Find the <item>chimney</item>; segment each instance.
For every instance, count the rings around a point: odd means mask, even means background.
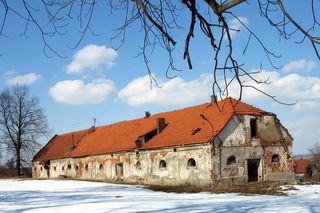
[[[212,95],[210,96],[211,98],[211,104],[216,104],[217,100],[217,96],[216,95]]]
[[[157,130],[157,134],[160,134],[162,132],[166,125],[165,122],[165,118],[157,118],[156,120]]]
[[[145,117],[143,118],[149,118],[151,115],[150,111],[145,111]]]

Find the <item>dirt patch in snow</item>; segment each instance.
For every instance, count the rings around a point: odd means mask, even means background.
[[[286,191],[292,190],[296,190],[293,186],[289,186],[283,187],[283,184],[276,182],[259,182],[255,183],[249,183],[246,185],[235,185],[224,187],[215,188],[210,190],[209,189],[205,189],[197,188],[189,186],[160,186],[150,185],[145,188],[147,188],[156,191],[170,192],[181,193],[188,193],[209,192],[218,194],[225,193],[237,193],[245,195],[270,195],[287,196]]]

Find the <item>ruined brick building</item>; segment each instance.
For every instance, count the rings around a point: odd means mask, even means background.
[[[227,98],[217,103],[213,102],[168,112],[152,115],[148,114],[143,118],[115,123],[113,124],[54,136],[34,157],[32,172],[34,178],[58,178],[65,177],[74,179],[97,180],[112,182],[164,185],[187,185],[206,188],[232,184],[245,184],[251,181],[271,181],[294,182],[294,170],[292,156],[292,138],[286,129],[281,124],[275,114],[264,111],[242,102],[231,98]]]

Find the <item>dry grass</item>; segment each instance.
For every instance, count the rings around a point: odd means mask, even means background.
[[[152,185],[148,185],[145,187],[154,191],[172,192],[177,193],[194,193],[203,192],[205,191],[210,192],[210,189],[201,188],[190,186],[185,185],[173,186],[168,186]]]
[[[246,195],[258,195],[256,194],[263,195],[287,195],[281,187],[283,184],[276,182],[256,182],[254,183],[249,183],[245,185],[236,185],[225,187],[216,188],[211,191],[214,193],[238,193]]]
[[[193,193],[202,192],[207,191],[205,192],[220,193],[237,193],[245,195],[273,195],[282,196],[286,195],[286,191],[290,190],[294,190],[295,188],[291,186],[289,186],[284,189],[280,187],[284,185],[283,184],[276,182],[258,182],[254,183],[249,183],[245,185],[235,185],[223,187],[214,188],[214,189],[199,188],[188,186],[164,186],[148,185],[147,188],[156,191],[172,192],[179,193]]]

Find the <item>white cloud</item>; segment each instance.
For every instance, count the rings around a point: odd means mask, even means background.
[[[300,70],[311,71],[317,68],[317,65],[314,61],[310,60],[301,59],[299,60],[291,61],[287,64],[283,66],[282,71],[287,72],[292,72]]]
[[[29,73],[24,75],[20,75],[12,76],[16,73],[14,72],[9,72],[11,73],[6,73],[6,84],[9,85],[14,85],[18,84],[21,85],[25,85],[29,86],[36,82],[36,81],[40,80],[41,76],[37,74],[33,73]]]
[[[93,44],[91,44],[84,47],[84,48],[80,50],[74,55],[73,60],[68,66],[67,64],[66,71],[68,73],[79,73],[83,72],[87,70],[91,70],[96,69],[100,67],[104,67],[108,69],[109,69],[114,65],[114,61],[117,57],[118,55],[116,51],[112,48],[107,48],[105,45],[99,46]]]
[[[294,139],[294,153],[297,153],[304,154],[308,153],[308,148],[317,142],[320,142],[319,137],[320,139],[320,133],[319,129],[320,123],[320,118],[319,116],[315,116],[310,114],[311,115],[306,115],[302,117],[297,116],[293,116],[286,121],[284,121],[284,125],[289,129]]]
[[[249,25],[249,20],[245,17],[238,17],[238,19],[234,18],[228,22],[229,28],[231,29],[230,32],[230,36],[233,38],[237,35],[238,31],[234,31],[236,30],[240,30],[243,29],[243,25],[240,23],[241,21],[245,26]],[[240,22],[238,21],[240,20]]]
[[[266,92],[271,95],[276,95],[277,99],[284,102],[291,103],[297,100],[297,104],[293,106],[292,111],[301,111],[315,109],[320,103],[320,78],[316,77],[303,76],[296,74],[289,74],[284,76],[280,76],[280,74],[274,71],[271,72],[263,71],[255,77],[260,80],[269,78],[272,84],[256,84],[250,78],[245,79],[246,84],[253,85],[257,88]],[[248,100],[257,100],[268,99],[263,94],[255,90],[250,88],[246,88],[243,93],[243,97]],[[230,93],[237,97],[239,89],[234,83],[230,88]]]
[[[150,81],[148,75],[133,80],[124,88],[118,93],[118,97],[122,100],[127,101],[130,106],[142,106],[148,104],[155,104],[165,106],[186,106],[209,101],[209,97],[212,93],[211,88],[213,79],[211,74],[202,74],[199,78],[190,81],[186,81],[183,79],[178,77],[162,83],[160,88],[154,87],[150,90]],[[271,95],[275,95],[278,100],[288,103],[293,103],[297,100],[297,104],[293,105],[292,110],[296,112],[300,111],[316,109],[320,104],[320,78],[314,77],[303,76],[296,74],[289,74],[282,77],[277,71],[262,71],[260,74],[256,75],[256,79],[263,80],[268,78],[272,82],[269,84],[257,84],[249,78],[242,79],[246,84],[255,86],[257,88]],[[272,102],[272,100],[261,93],[260,92],[250,88],[245,88],[243,92],[244,100],[253,101],[268,101]],[[239,93],[239,88],[236,84],[232,84],[229,88],[229,96],[238,97]],[[161,78],[156,80],[161,82]]]
[[[160,78],[156,81],[160,82],[161,88],[156,87],[150,88],[150,80],[148,75],[133,80],[124,88],[119,92],[118,97],[122,100],[127,101],[129,105],[134,106],[142,106],[148,104],[155,104],[165,106],[185,106],[203,102],[208,102],[211,92],[211,84],[213,79],[211,74],[203,74],[198,78],[190,81],[186,81],[178,77],[164,82]]]
[[[90,104],[94,104],[99,103],[105,100],[110,94],[116,90],[112,81],[104,79],[99,79],[87,84],[86,84],[81,80],[67,80],[58,82],[54,86],[50,88],[49,93],[55,101],[75,105]]]

